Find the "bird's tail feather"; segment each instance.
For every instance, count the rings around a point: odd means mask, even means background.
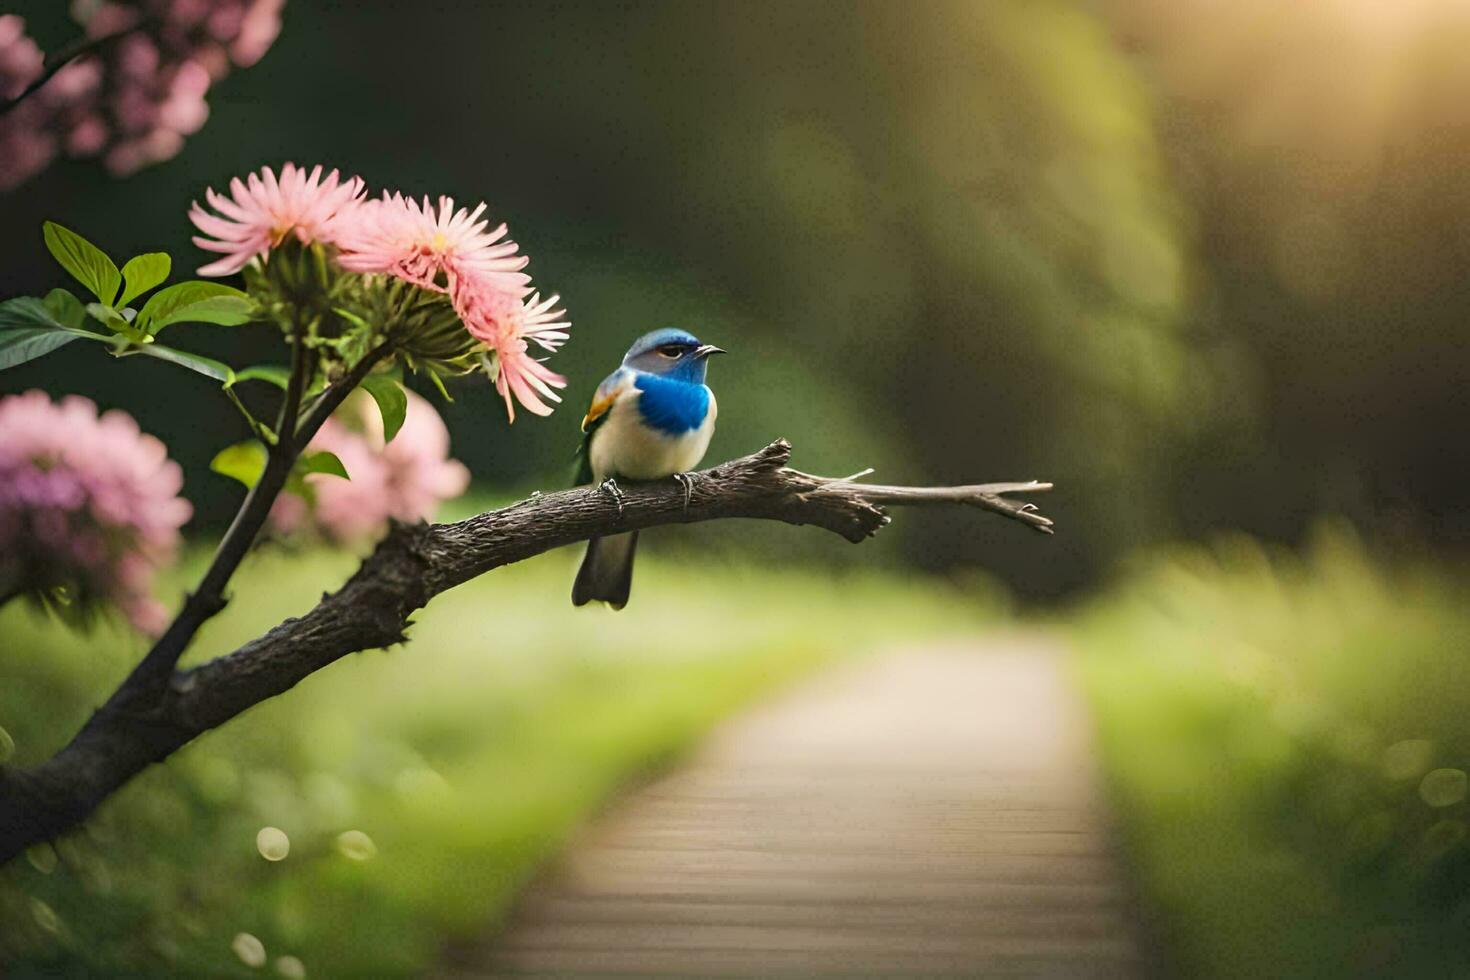
[[[574,584],[572,598],[574,606],[581,606],[591,601],[605,601],[615,610],[624,608],[629,598],[638,531],[589,539],[587,550]]]

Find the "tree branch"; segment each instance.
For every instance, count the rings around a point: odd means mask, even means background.
[[[262,474],[249,491],[217,547],[210,564],[196,588],[187,595],[182,608],[117,693],[151,696],[151,688],[163,685],[201,626],[225,607],[225,588],[257,537],[296,460],[294,433],[310,359],[297,329],[293,348],[290,375],[277,419],[276,432],[283,433],[271,447]],[[108,704],[117,710],[124,704],[114,704],[116,694]]]
[[[249,492],[220,542],[211,563],[197,587],[187,595],[183,607],[135,669],[109,700],[103,710],[126,712],[145,711],[158,700],[158,688],[164,687],[197,631],[226,605],[225,587],[254,543],[301,452],[323,423],[390,349],[386,344],[369,352],[343,377],[329,385],[298,424],[304,391],[311,372],[312,357],[298,331],[293,348],[291,373],[277,420],[277,442],[270,449],[263,473]]]
[[[1051,485],[1037,482],[927,488],[869,486],[850,479],[816,477],[788,468],[790,445],[779,440],[756,453],[695,474],[687,507],[683,488],[671,480],[625,487],[621,503],[597,488],[577,488],[539,496],[453,524],[396,525],[341,589],[325,597],[303,617],[289,619],[232,653],[192,669],[174,672],[165,687],[130,692],[131,676],[66,747],[31,771],[0,770],[0,864],[34,843],[49,840],[85,818],[103,800],[140,771],[204,733],[350,653],[403,643],[410,616],[437,594],[498,567],[596,536],[669,524],[728,518],[764,519],[822,528],[859,543],[890,521],[881,505],[967,504],[990,510],[1050,534],[1051,523],[1032,507],[1007,500],[1005,494],[1047,491]]]
[[[152,21],[148,18],[143,18],[123,28],[95,38],[85,36],[78,38],[45,59],[41,73],[13,98],[0,100],[0,117],[3,117],[39,90],[66,65],[85,55],[98,52],[115,41],[145,27]]]

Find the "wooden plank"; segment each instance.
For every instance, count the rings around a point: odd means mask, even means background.
[[[1097,790],[1085,721],[1054,650],[1029,642],[996,639],[969,644],[898,652],[835,671],[725,726],[684,766],[632,794],[596,823],[525,897],[504,934],[452,949],[444,976],[730,976],[901,975],[1015,977],[1133,977],[1147,972]]]

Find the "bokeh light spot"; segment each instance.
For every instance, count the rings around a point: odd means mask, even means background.
[[[262,857],[269,861],[276,862],[284,859],[289,855],[290,843],[288,835],[280,829],[272,826],[267,826],[260,829],[256,837],[256,846]]]
[[[32,846],[26,850],[26,858],[33,868],[44,874],[51,874],[57,866],[58,860],[55,850],[48,842]]]
[[[289,980],[304,980],[306,973],[304,965],[298,957],[288,955],[279,957],[275,961],[275,969],[278,975]]]
[[[32,915],[37,925],[47,932],[53,935],[60,934],[60,919],[50,905],[38,898],[31,898],[30,905]]]
[[[1433,754],[1433,742],[1421,739],[1409,739],[1393,743],[1384,750],[1381,762],[1383,774],[1391,779],[1401,781],[1419,777],[1430,767]]]
[[[377,855],[376,845],[368,835],[358,830],[348,830],[339,835],[337,839],[337,848],[344,856],[356,861],[368,861]]]
[[[1419,793],[1424,802],[1433,807],[1443,807],[1455,805],[1465,799],[1470,782],[1463,770],[1451,768],[1433,769],[1423,777],[1419,787]]]
[[[262,941],[252,934],[243,932],[236,934],[230,946],[236,956],[246,965],[253,968],[259,968],[265,964],[267,957],[266,951]]]

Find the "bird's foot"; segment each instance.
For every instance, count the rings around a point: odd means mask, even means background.
[[[619,521],[624,517],[624,493],[613,478],[609,477],[599,485],[599,490],[612,498],[616,505]]]
[[[696,478],[695,474],[686,472],[673,473],[673,478],[683,487],[684,493],[684,499],[683,508],[686,512],[691,504],[694,483]]]

